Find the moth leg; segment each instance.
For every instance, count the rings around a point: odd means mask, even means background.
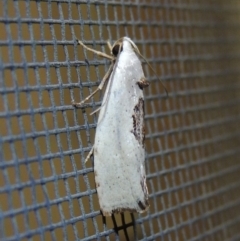
[[[149,83],[143,76],[137,83],[141,89],[142,89],[149,86]]]
[[[112,63],[109,68],[107,72],[103,78],[97,89],[94,91],[82,101],[78,103],[74,101],[72,101],[72,105],[76,107],[81,107],[83,103],[84,103],[88,100],[96,93],[100,90],[102,90],[103,87],[106,81],[110,76],[111,73],[113,69],[114,63]]]
[[[85,163],[88,161],[93,154],[94,148],[94,146],[93,146],[87,156],[85,160]]]
[[[88,47],[84,44],[83,43],[82,41],[78,40],[77,39],[78,44],[79,44],[87,50],[96,54],[99,56],[104,57],[111,60],[114,60],[114,57],[106,54],[102,52],[98,51]]]

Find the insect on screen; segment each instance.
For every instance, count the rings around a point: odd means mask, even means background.
[[[240,124],[240,18],[240,2],[232,0],[226,1],[146,0],[106,1],[56,0],[43,1],[31,0],[14,1],[2,0],[0,4],[0,177],[0,240],[8,241],[19,240],[202,240],[240,240],[240,234]],[[142,64],[146,79],[151,84],[143,90],[145,102],[145,147],[146,153],[145,164],[150,208],[142,214],[126,212],[108,217],[103,217],[100,211],[94,177],[94,156],[86,164],[85,159],[93,146],[98,117],[98,113],[89,114],[101,106],[104,91],[99,92],[80,108],[72,107],[71,100],[81,101],[95,90],[110,66],[110,61],[88,51],[78,44],[76,39],[80,39],[87,47],[110,54],[107,44],[108,39],[111,43],[124,36],[130,37],[155,71],[156,76],[144,60]],[[169,92],[168,99],[161,83],[158,76]]]

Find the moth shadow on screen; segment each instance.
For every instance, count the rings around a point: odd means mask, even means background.
[[[124,240],[129,241],[136,240],[137,235],[136,232],[136,225],[135,218],[133,213],[122,213],[120,214],[114,214],[110,217],[105,218],[107,217],[102,216],[104,225],[108,227],[106,228],[109,229],[111,225],[111,227],[114,231],[119,240]]]

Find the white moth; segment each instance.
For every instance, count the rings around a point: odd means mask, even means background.
[[[96,185],[100,207],[104,216],[109,216],[115,213],[126,211],[142,213],[147,210],[149,206],[148,199],[148,191],[146,183],[144,139],[145,138],[144,119],[144,103],[143,88],[149,85],[145,78],[139,56],[141,56],[137,47],[131,39],[127,37],[123,37],[114,43],[112,47],[108,44],[111,49],[112,56],[93,50],[84,45],[81,41],[78,41],[83,47],[104,57],[111,59],[112,63],[107,73],[103,79],[97,90],[80,103],[73,102],[73,106],[80,106],[100,89],[102,89],[107,79],[108,82],[100,110],[96,132],[94,145],[86,160],[94,153],[94,168]]]

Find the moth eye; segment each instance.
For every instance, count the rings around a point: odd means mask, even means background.
[[[112,53],[116,58],[119,52],[119,48],[121,52],[122,50],[122,46],[123,45],[117,44],[113,46],[112,51]]]

